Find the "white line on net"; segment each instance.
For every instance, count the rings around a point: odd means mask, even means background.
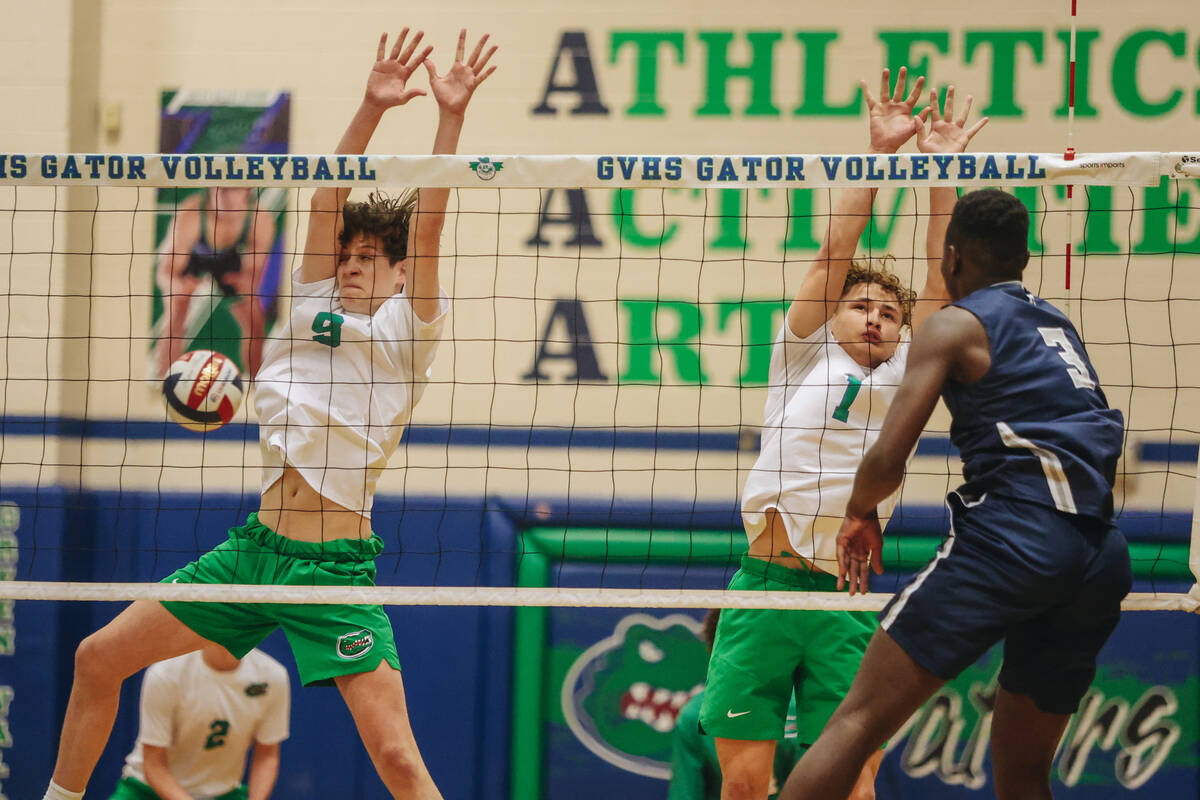
[[[52,582],[44,581],[0,581],[0,600],[127,601],[137,600],[272,603],[374,604],[416,606],[505,606],[659,608],[735,608],[879,611],[893,595],[880,592],[857,596],[812,592],[531,587],[379,586],[374,587],[286,586]],[[1121,607],[1127,611],[1200,611],[1200,597],[1178,593],[1130,593]]]

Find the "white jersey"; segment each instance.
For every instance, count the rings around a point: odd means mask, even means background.
[[[287,671],[279,662],[259,650],[250,651],[235,670],[221,671],[208,667],[199,651],[153,664],[146,670],[141,692],[139,734],[134,748],[127,758],[122,775],[145,783],[143,745],[166,748],[169,770],[190,797],[200,800],[217,797],[240,786],[245,772],[248,751],[253,743],[276,744],[289,737],[290,689]]]
[[[369,518],[377,481],[397,445],[426,384],[449,305],[443,292],[437,317],[426,324],[415,313],[409,300],[401,294],[388,298],[373,316],[346,311],[338,297],[335,278],[302,284],[298,271],[292,278],[293,297],[288,322],[264,347],[263,363],[254,383],[263,461],[263,492],[281,477],[286,465],[295,468],[318,494]]]
[[[828,322],[803,340],[793,333],[785,318],[772,352],[760,453],[748,477],[742,499],[743,522],[751,543],[766,529],[765,511],[774,508],[780,513],[793,549],[823,571],[836,574],[836,538],[851,492],[855,473],[865,453],[877,439],[885,416],[903,378],[909,347],[907,340],[901,342],[892,358],[872,370],[859,365],[833,338]],[[885,526],[896,503],[896,494],[878,507],[881,526]]]

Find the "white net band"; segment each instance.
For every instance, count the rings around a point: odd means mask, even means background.
[[[0,599],[19,600],[100,601],[130,601],[141,600],[243,603],[332,604],[371,604],[421,606],[509,606],[647,608],[711,608],[879,611],[891,600],[892,594],[875,593],[853,597],[825,592],[780,592],[776,591],[615,589],[550,587],[324,587],[170,584],[49,582],[40,581],[0,581]],[[1200,596],[1193,594],[1129,593],[1122,605],[1124,611],[1200,611]]]
[[[1164,175],[1180,178],[1200,175],[1200,154],[1190,153],[1126,152],[1083,154],[1071,158],[1049,153],[994,153],[859,155],[615,155],[369,156],[233,154],[224,155],[0,153],[0,185],[167,187],[231,186],[278,187],[380,186],[556,188],[640,187],[645,188],[795,188],[913,186],[1018,186],[1056,184],[1091,185],[1152,185]]]

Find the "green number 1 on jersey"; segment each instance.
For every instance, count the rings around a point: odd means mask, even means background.
[[[320,312],[315,317],[311,328],[315,334],[312,338],[317,342],[335,348],[339,346],[341,338],[340,333],[344,317],[330,312]]]
[[[856,398],[861,386],[861,380],[851,375],[846,376],[848,384],[840,402],[833,412],[832,417],[837,420],[844,422],[848,421],[849,410],[851,405]]]

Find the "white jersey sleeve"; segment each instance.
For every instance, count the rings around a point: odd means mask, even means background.
[[[174,743],[174,721],[178,694],[176,682],[170,672],[159,662],[147,668],[143,680],[140,701],[139,724],[140,739],[142,744],[166,748]]]

